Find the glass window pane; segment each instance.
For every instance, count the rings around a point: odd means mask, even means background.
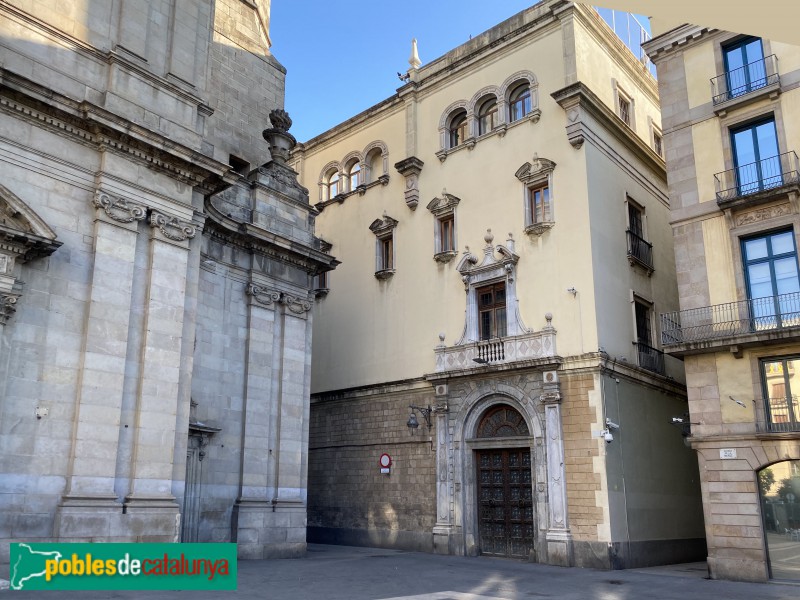
[[[502,337],[506,335],[506,308],[499,308],[495,310],[496,322],[496,326],[495,337]]]
[[[745,246],[746,260],[749,261],[766,257],[768,254],[766,238],[758,238],[756,239],[752,239],[745,242]]]
[[[795,257],[776,260],[774,264],[776,281],[777,293],[782,294],[794,293],[800,291],[800,286],[798,282],[797,266]]]
[[[741,130],[733,134],[735,150],[736,164],[739,166],[755,162],[756,158],[756,154],[754,145],[752,129]]]
[[[774,579],[800,580],[800,460],[778,462],[758,472],[761,510],[771,574]]]
[[[759,125],[755,128],[758,147],[758,156],[761,161],[771,157],[779,155],[776,134],[776,130],[774,121],[770,121]]]
[[[770,271],[768,262],[748,266],[748,274],[750,294],[750,298],[760,298],[772,296],[774,295]]]
[[[778,234],[772,235],[770,238],[772,254],[773,256],[787,253],[793,253],[795,249],[794,246],[794,235],[792,231],[788,231]]]

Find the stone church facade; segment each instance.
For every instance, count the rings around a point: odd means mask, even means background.
[[[414,43],[403,85],[391,97],[295,148],[292,163],[320,212],[316,230],[342,265],[316,284],[309,463],[309,540],[419,550],[448,554],[512,556],[550,564],[619,568],[703,559],[705,551],[697,462],[669,420],[687,411],[682,365],[660,351],[655,314],[678,304],[656,81],[592,8],[561,0],[544,0],[423,66]]]
[[[242,557],[293,556],[305,551],[307,452],[309,414],[312,277],[337,265],[314,236],[315,210],[285,159],[294,142],[283,105],[285,68],[269,53],[269,0],[69,2],[55,6],[19,0],[0,4],[0,461],[0,562],[7,562],[8,541],[236,541]]]

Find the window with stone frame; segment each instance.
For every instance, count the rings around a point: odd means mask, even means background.
[[[338,171],[333,169],[326,173],[323,184],[325,187],[325,200],[331,200],[340,193],[340,179]]]
[[[454,148],[464,143],[467,137],[467,114],[465,110],[460,110],[450,117],[448,128],[448,148]]]
[[[509,117],[509,122],[513,122],[521,119],[531,112],[531,102],[530,85],[527,81],[516,86],[510,94],[508,103]]]
[[[478,111],[478,135],[483,135],[488,133],[496,128],[498,121],[498,109],[497,100],[495,97],[491,97],[483,101]]]
[[[376,235],[376,256],[375,277],[379,279],[387,279],[395,273],[396,264],[395,255],[395,231],[398,221],[390,217],[385,212],[382,219],[376,219],[370,226],[370,230]]]
[[[622,89],[621,88],[616,80],[612,80],[614,89],[616,111],[621,120],[632,129],[635,129],[635,106],[633,97]]]
[[[663,158],[664,157],[663,144],[663,137],[660,131],[654,128],[653,135],[653,148],[656,153]]]
[[[460,202],[459,198],[442,190],[441,196],[433,199],[427,206],[434,217],[434,259],[438,262],[448,262],[456,256],[456,208]]]
[[[362,183],[361,170],[361,166],[358,160],[355,160],[346,166],[347,190],[349,192],[353,192]]]
[[[523,164],[514,175],[524,184],[524,206],[525,228],[526,233],[538,236],[553,227],[554,223],[553,173],[556,166],[554,162],[534,155],[533,161]]]
[[[654,307],[653,303],[634,293],[633,297],[634,327],[635,340],[633,343],[637,351],[637,363],[640,367],[659,374],[664,374],[664,353],[655,347]]]
[[[506,320],[506,290],[505,281],[492,284],[475,289],[478,303],[479,332],[481,340],[486,340],[505,337],[507,331]]]

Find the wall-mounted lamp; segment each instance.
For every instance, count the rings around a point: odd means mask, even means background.
[[[416,415],[416,411],[419,411],[423,417],[429,430],[431,427],[431,420],[430,416],[433,409],[429,406],[425,407],[425,408],[414,405],[410,405],[409,407],[412,411],[407,422],[407,426],[409,429],[412,436],[415,432],[419,425]]]

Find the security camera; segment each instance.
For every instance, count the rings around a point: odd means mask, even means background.
[[[608,430],[604,430],[603,433],[603,437],[606,443],[610,444],[614,439],[613,434]]]
[[[606,422],[606,424],[609,429],[619,429],[619,425],[613,422],[609,419],[607,417]]]
[[[682,424],[684,423],[684,419],[679,417],[672,417],[672,421],[670,421],[674,424]]]

